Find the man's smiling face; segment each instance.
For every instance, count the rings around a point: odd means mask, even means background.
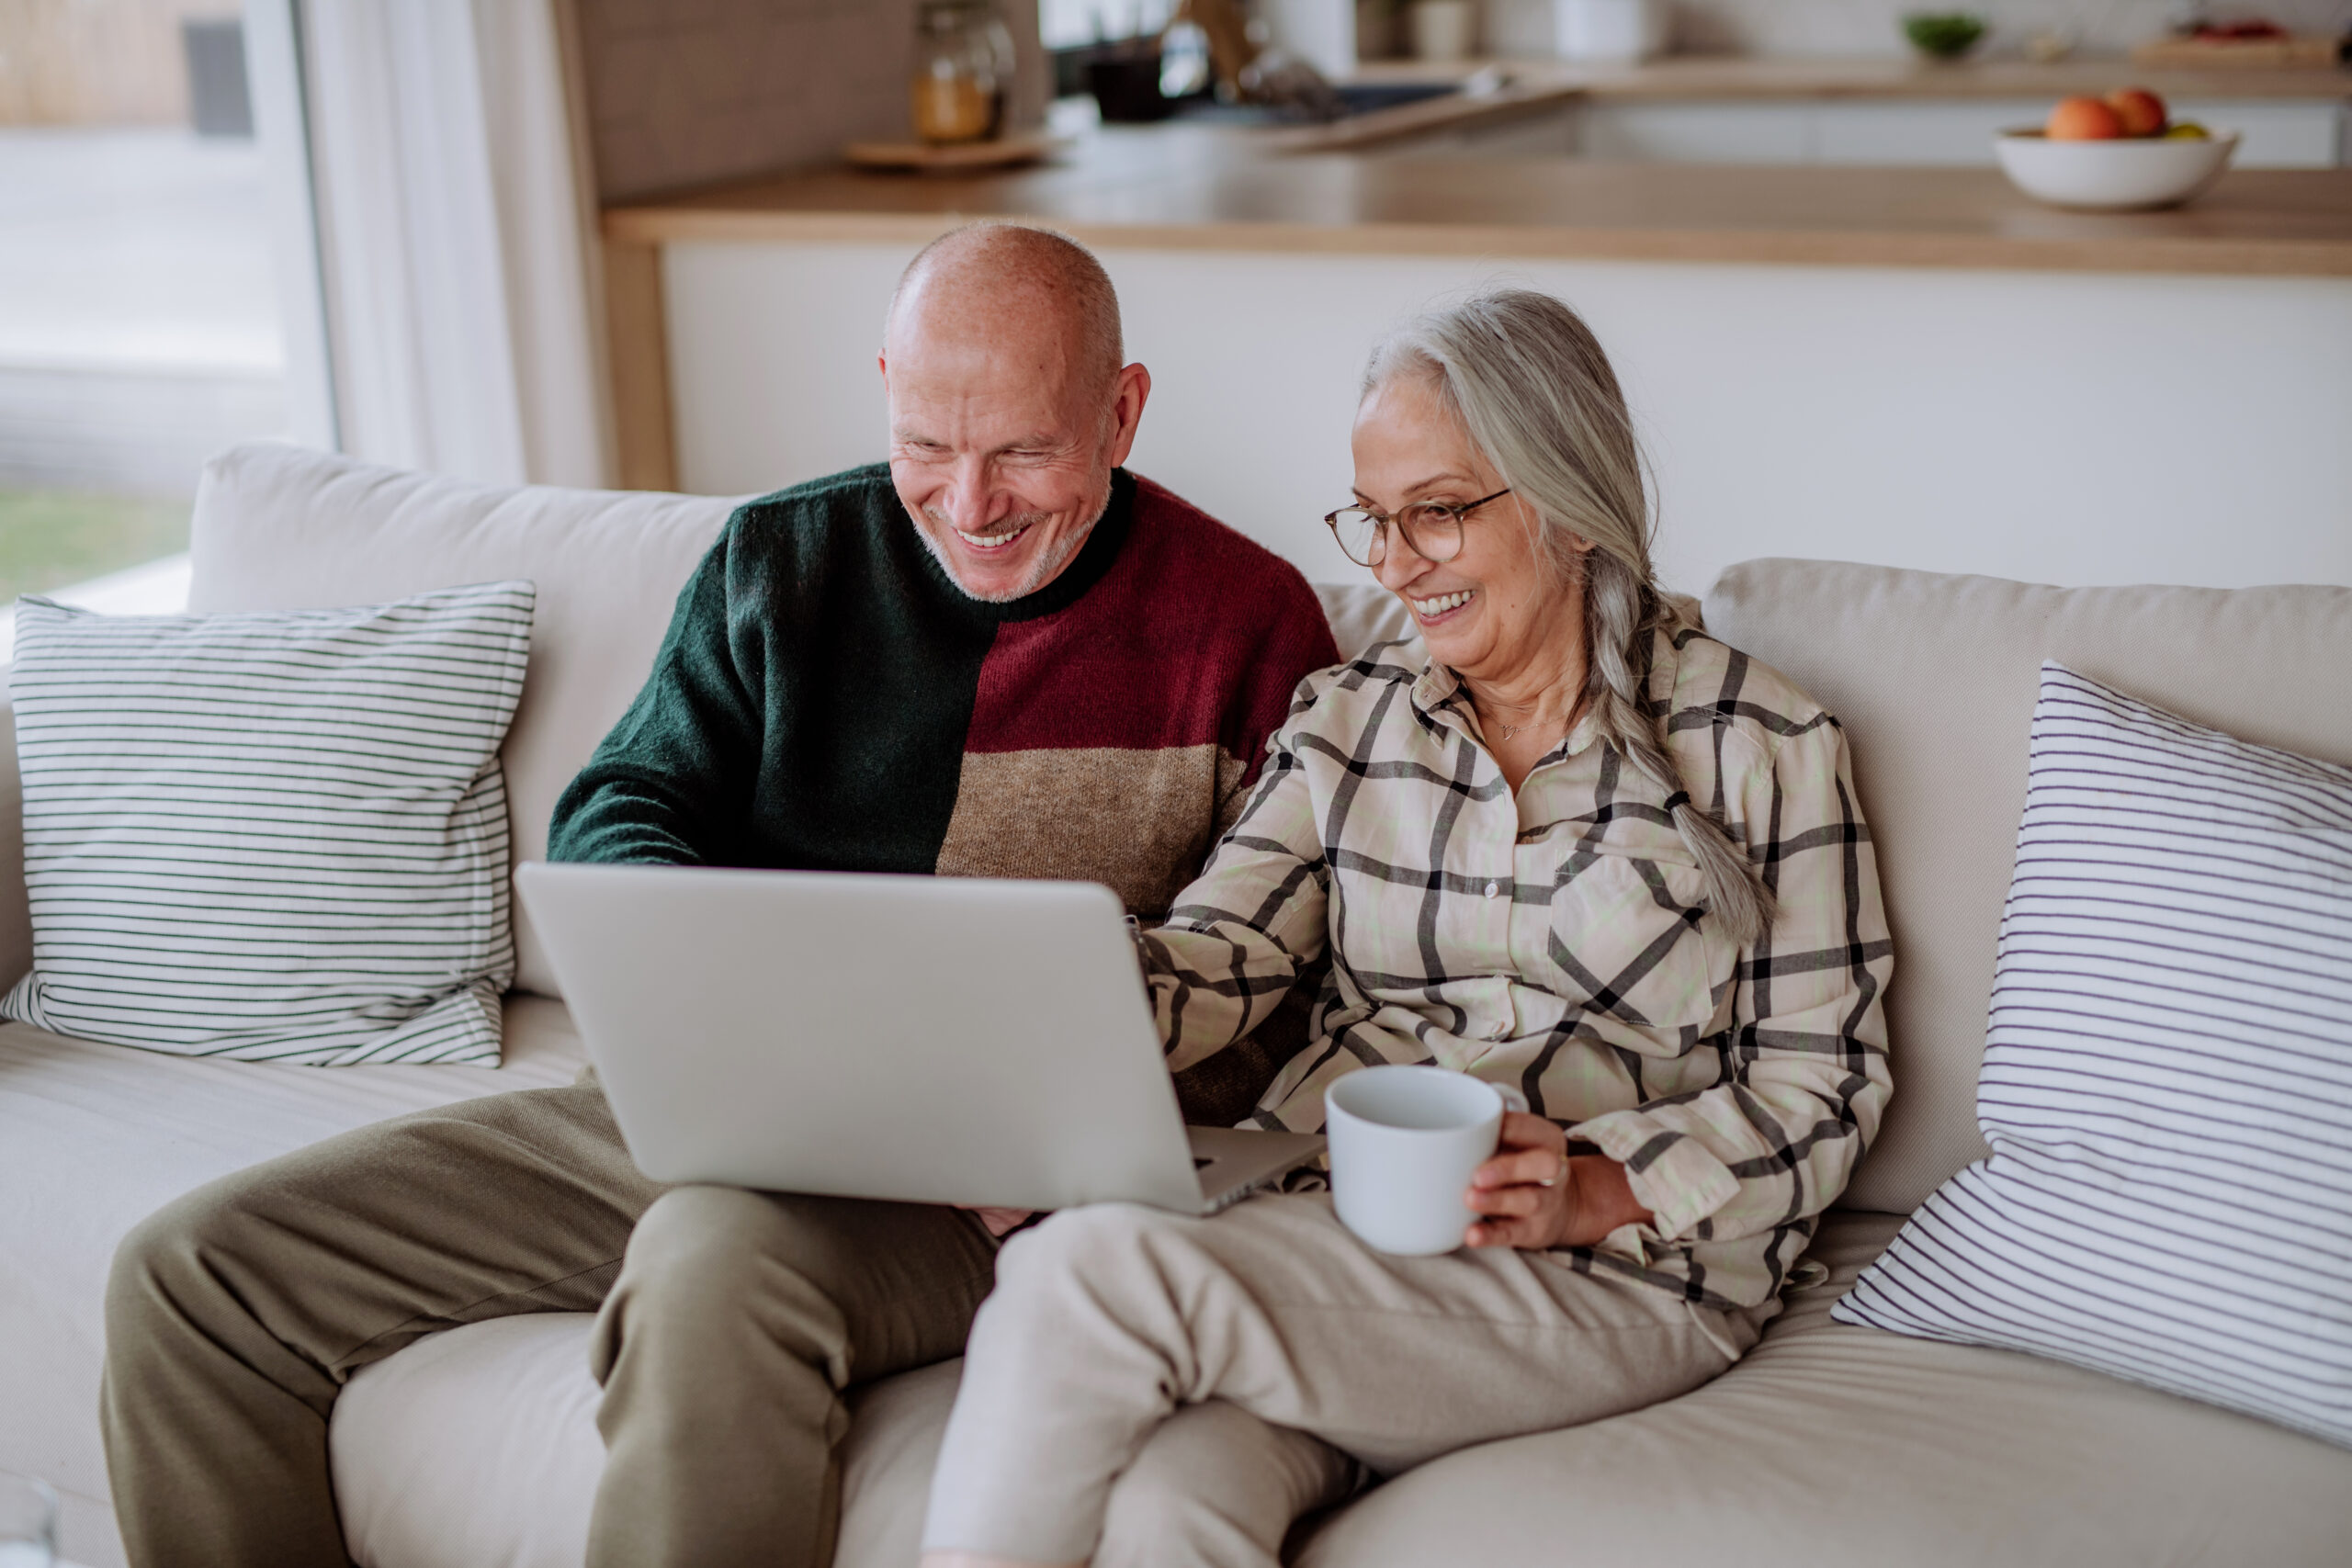
[[[882,361],[890,417],[890,463],[895,487],[910,517],[948,574],[973,598],[1000,603],[1037,592],[1068,566],[1108,502],[1112,470],[1128,456],[1149,380],[1141,365],[1119,367],[1115,338],[1092,330],[1083,311],[1041,271],[1034,246],[1018,237],[982,237],[964,254],[944,256],[903,288],[888,327]]]

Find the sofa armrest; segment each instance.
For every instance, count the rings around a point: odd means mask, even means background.
[[[24,874],[22,824],[22,793],[15,741],[13,710],[4,696],[0,696],[0,987],[11,986],[32,967],[32,929]]]

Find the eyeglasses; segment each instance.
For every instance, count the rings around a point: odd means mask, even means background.
[[[1458,504],[1430,502],[1412,503],[1392,516],[1363,506],[1342,508],[1324,517],[1344,554],[1358,565],[1375,568],[1385,559],[1392,524],[1413,552],[1434,564],[1452,560],[1461,552],[1464,518],[1479,508],[1511,492],[1509,487],[1475,502]]]

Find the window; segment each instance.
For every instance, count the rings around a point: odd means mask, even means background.
[[[170,611],[184,602],[189,509],[202,460],[226,446],[287,430],[286,381],[268,206],[244,76],[240,8],[219,0],[83,0],[77,5],[10,7],[0,28],[0,610],[23,592],[43,592],[122,613]]]
[[[1043,44],[1049,51],[1080,48],[1099,41],[1158,34],[1166,28],[1175,9],[1176,0],[1040,0],[1040,28]]]

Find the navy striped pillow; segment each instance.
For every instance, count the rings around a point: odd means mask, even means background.
[[[2015,1348],[2067,1360],[2352,1444],[2352,770],[2236,740],[2047,663],[2033,719],[2028,796],[2001,938],[1977,1111],[1993,1155],[1945,1182],[1833,1311],[1838,1319],[1911,1335]]]
[[[24,792],[26,876],[34,924],[35,968],[0,1003],[0,1014],[78,1038],[181,1054],[331,1066],[389,1062],[499,1063],[502,995],[514,966],[508,904],[509,823],[499,750],[522,687],[536,594],[532,583],[514,581],[445,590],[371,608],[151,617],[106,617],[29,598],[19,603],[11,683]]]

